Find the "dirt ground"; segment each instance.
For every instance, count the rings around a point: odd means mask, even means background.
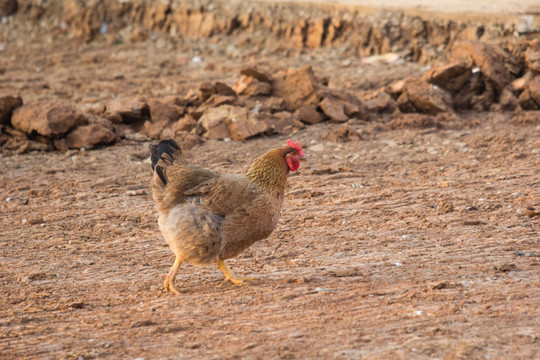
[[[309,161],[291,176],[279,226],[268,239],[258,243],[228,263],[237,274],[256,278],[251,283],[239,286],[224,282],[220,269],[182,266],[176,283],[183,291],[180,297],[164,293],[162,283],[175,258],[160,235],[150,189],[151,168],[147,153],[148,141],[125,140],[110,147],[90,151],[40,152],[0,157],[0,358],[65,359],[119,358],[132,359],[256,358],[409,359],[531,359],[540,357],[540,125],[513,125],[510,113],[467,113],[428,129],[391,129],[386,118],[349,122],[363,136],[360,140],[343,143],[326,142],[323,137],[341,125],[326,123],[310,126],[291,136],[302,144]],[[62,98],[82,107],[116,97],[183,95],[203,81],[233,82],[244,63],[255,64],[274,71],[311,63],[316,73],[330,77],[330,86],[357,92],[378,88],[410,74],[423,74],[423,66],[401,61],[387,65],[362,65],[359,59],[344,59],[339,48],[292,53],[287,56],[234,46],[234,39],[175,41],[155,35],[144,43],[110,45],[104,38],[84,45],[21,29],[20,39],[4,49],[0,64],[4,70],[0,90],[15,90],[27,101]],[[246,171],[251,160],[271,148],[283,145],[289,137],[275,136],[240,142],[209,141],[186,152],[195,164],[226,173]]]

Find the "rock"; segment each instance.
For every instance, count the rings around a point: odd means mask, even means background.
[[[517,92],[521,92],[528,88],[528,84],[534,77],[534,75],[532,71],[527,71],[523,76],[515,80],[510,83],[509,88],[513,91]]]
[[[397,108],[397,104],[387,93],[383,92],[371,99],[367,100],[363,102],[368,112],[385,113],[392,113]]]
[[[270,74],[265,71],[255,67],[250,66],[243,68],[239,73],[248,77],[254,78],[259,81],[267,83],[271,83],[272,82],[272,78]]]
[[[131,43],[138,43],[143,42],[147,40],[149,36],[147,30],[140,26],[136,26],[133,30],[129,35],[127,40]]]
[[[65,145],[70,149],[78,149],[83,147],[87,149],[90,149],[98,145],[105,145],[114,142],[116,139],[114,132],[98,122],[94,122],[87,125],[79,126],[68,134],[65,138]]]
[[[436,127],[437,124],[433,117],[428,115],[423,114],[411,113],[401,114],[397,117],[392,120],[389,125],[392,129],[415,128],[423,128]]]
[[[344,105],[345,105],[343,101],[334,97],[324,97],[320,103],[320,107],[323,111],[332,121],[339,122],[346,122],[349,118],[345,113]]]
[[[387,90],[389,94],[395,98],[398,98],[400,94],[402,94],[405,90],[407,82],[408,82],[414,79],[411,78],[407,78],[407,79],[400,80],[390,85]]]
[[[296,117],[297,117],[302,121],[306,123],[313,124],[319,123],[325,120],[325,115],[319,112],[315,106],[311,105],[307,105],[300,107],[295,113]]]
[[[411,101],[409,97],[407,92],[402,92],[397,99],[397,106],[401,112],[408,113],[412,113],[419,112],[419,108],[418,110]]]
[[[215,94],[215,88],[213,84],[206,82],[201,84],[198,91],[198,95],[199,99],[203,102],[205,101],[213,95]]]
[[[175,134],[176,133],[183,132],[183,131],[188,132],[195,128],[197,122],[192,116],[188,114],[183,117],[173,124],[172,124],[171,128]]]
[[[414,106],[424,113],[433,115],[442,112],[454,111],[451,106],[452,102],[452,98],[450,94],[434,85],[428,84],[424,82],[418,81],[409,83],[406,90],[410,101],[414,104]]]
[[[460,92],[453,97],[453,107],[459,110],[474,109],[477,111],[483,111],[489,109],[493,103],[497,98],[497,92],[492,82],[486,80],[484,76],[480,71],[473,74],[471,79]]]
[[[200,85],[197,95],[199,102],[190,104],[188,105],[197,106],[206,101],[214,95],[220,95],[230,97],[236,97],[236,92],[232,88],[225,84],[221,82],[212,83],[206,82]]]
[[[153,139],[157,139],[161,138],[161,134],[164,129],[171,126],[175,122],[184,114],[184,108],[178,106],[173,102],[165,102],[154,100],[149,102],[150,118],[144,123],[143,128],[139,131],[143,134]]]
[[[332,120],[338,122],[343,122],[352,117],[357,118],[363,118],[365,115],[365,106],[358,98],[348,93],[337,90],[324,87],[320,87],[317,92],[322,99],[319,105],[323,112]]]
[[[323,138],[325,140],[335,142],[346,142],[358,140],[362,138],[361,134],[355,129],[349,125],[345,124],[337,129],[326,134]]]
[[[166,121],[171,123],[176,121],[183,116],[185,111],[184,108],[179,106],[175,104],[174,100],[167,102],[156,100],[150,100],[149,103],[150,121],[155,122]]]
[[[470,65],[464,62],[454,62],[441,66],[435,67],[430,70],[424,75],[423,79],[427,81],[428,83],[433,84],[453,94],[458,93],[470,79],[472,75]]]
[[[282,111],[284,112],[278,112],[271,115],[261,116],[263,120],[267,125],[269,130],[272,130],[272,132],[280,134],[290,134],[299,129],[303,128],[303,124],[290,112]]]
[[[499,104],[500,102],[501,109],[507,111],[512,111],[516,109],[519,104],[518,100],[514,94],[507,88],[505,88],[501,94]]]
[[[80,113],[71,107],[57,102],[37,102],[25,105],[15,110],[12,117],[12,123],[14,127],[28,134],[32,134],[36,133],[48,137],[56,137],[64,134],[68,132],[72,129],[87,122],[87,119]]]
[[[150,118],[150,110],[148,104],[142,101],[134,100],[129,100],[115,99],[106,106],[106,112],[105,117],[115,123],[119,123],[132,124],[144,121]]]
[[[529,89],[530,88],[526,88],[520,95],[518,99],[519,105],[525,110],[538,110],[539,108],[537,103],[536,102],[533,98]]]
[[[267,131],[268,127],[266,123],[260,120],[256,115],[251,113],[247,108],[229,105],[223,105],[216,108],[212,108],[206,111],[199,120],[197,126],[203,129],[203,136],[207,138],[214,139],[232,138],[235,140],[244,140],[248,138]]]
[[[228,97],[236,97],[236,94],[234,90],[230,87],[224,83],[220,82],[216,82],[214,85],[215,93],[216,95],[220,95]]]
[[[175,133],[172,129],[168,128],[164,128],[160,134],[159,137],[159,139],[167,139],[174,138],[175,134]]]
[[[318,85],[312,69],[310,65],[307,65],[299,69],[290,69],[285,72],[280,72],[273,77],[272,84],[272,96],[283,98],[289,111],[294,111],[305,105],[311,105],[318,106],[319,102],[319,97],[316,92],[318,88]]]
[[[179,131],[173,138],[177,139],[182,149],[187,150],[191,149],[192,148],[197,145],[201,144],[203,141],[200,137],[195,134],[190,133],[183,131]]]
[[[16,0],[4,0],[0,1],[0,18],[12,15],[17,12],[18,8],[18,1]]]
[[[232,139],[242,141],[254,136],[265,132],[268,130],[268,126],[266,122],[261,120],[255,115],[250,113],[248,109],[239,107],[233,107],[231,106],[227,117],[225,121],[231,134]]]
[[[523,126],[540,124],[540,111],[522,111],[515,114],[512,119],[511,122],[516,125],[521,125]]]
[[[537,77],[529,82],[528,85],[528,89],[531,97],[539,108],[540,106],[540,77]]]
[[[274,97],[267,97],[263,102],[260,110],[263,111],[272,112],[270,113],[278,112],[282,111],[286,109],[286,105],[284,100],[280,98]]]
[[[233,86],[233,90],[239,95],[250,96],[269,95],[272,89],[270,84],[266,82],[262,82],[253,77],[243,76],[237,80]]]
[[[330,19],[325,17],[326,18],[321,18],[317,19],[313,22],[308,24],[306,35],[306,39],[305,44],[307,48],[320,48],[322,45],[327,32],[328,22],[329,24]]]
[[[191,115],[196,118],[200,118],[204,112],[211,108],[219,106],[225,104],[233,104],[237,100],[236,95],[232,96],[218,94],[214,94],[209,98],[195,110],[191,110]]]
[[[7,126],[2,130],[6,133],[12,138],[20,141],[24,141],[29,139],[27,135],[27,134],[20,130]]]
[[[11,119],[13,111],[23,105],[22,97],[18,96],[14,96],[6,95],[4,96],[0,96],[0,124],[10,124]]]
[[[50,143],[44,143],[36,141],[28,140],[21,141],[16,139],[10,138],[3,146],[4,149],[11,150],[16,154],[23,154],[32,151],[49,151],[53,149]]]
[[[198,133],[209,139],[219,139],[230,138],[231,134],[225,121],[229,114],[229,105],[222,105],[222,106],[215,108],[208,109],[200,118],[197,122]]]
[[[528,67],[530,69],[538,73],[540,73],[540,41],[536,40],[529,42],[529,46],[525,52],[525,60]]]
[[[500,93],[515,78],[510,71],[516,74],[520,73],[520,67],[516,60],[513,59],[511,55],[498,46],[493,44],[489,44],[479,41],[470,41],[469,47],[473,61],[478,66],[485,77],[495,85],[495,89]]]

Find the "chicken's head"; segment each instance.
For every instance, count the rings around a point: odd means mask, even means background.
[[[294,142],[289,139],[287,143],[288,147],[289,147],[287,152],[285,156],[286,161],[290,171],[297,171],[300,166],[300,162],[305,160],[304,154],[298,142]]]

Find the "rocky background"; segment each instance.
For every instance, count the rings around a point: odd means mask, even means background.
[[[442,126],[450,120],[458,120],[462,112],[504,111],[513,113],[512,121],[516,123],[538,123],[540,107],[540,46],[538,18],[504,18],[492,20],[462,17],[421,16],[398,11],[369,11],[364,9],[323,5],[302,7],[292,5],[224,3],[208,1],[123,1],[111,0],[80,2],[76,1],[39,1],[7,0],[2,3],[2,51],[8,55],[12,43],[20,42],[15,33],[45,33],[51,43],[65,42],[73,48],[93,44],[144,44],[156,40],[198,48],[199,42],[224,47],[234,59],[242,49],[257,49],[262,57],[292,57],[338,50],[344,68],[355,62],[364,68],[375,64],[406,63],[424,65],[411,76],[405,71],[390,83],[378,82],[366,87],[352,85],[346,81],[329,86],[329,77],[323,73],[316,73],[309,63],[301,67],[276,69],[258,65],[253,54],[228,75],[226,80],[182,86],[166,95],[146,93],[131,97],[122,93],[91,99],[65,95],[63,90],[41,98],[26,97],[14,88],[17,81],[13,62],[3,60],[0,75],[9,81],[0,88],[0,145],[4,153],[22,153],[32,150],[68,150],[107,145],[122,139],[155,139],[176,137],[188,148],[207,139],[242,140],[265,134],[290,134],[306,126],[326,121],[347,123],[353,120],[386,122],[393,128]],[[345,124],[339,132],[328,136],[337,141],[345,141],[360,137],[353,128]],[[183,65],[202,62],[204,57],[204,53],[184,61]],[[207,64],[203,71],[215,71],[219,64]],[[117,80],[130,81],[121,74]],[[88,60],[99,64],[99,58]],[[65,85],[74,79],[66,78]]]

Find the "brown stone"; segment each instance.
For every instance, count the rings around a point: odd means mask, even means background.
[[[17,12],[18,8],[18,1],[16,0],[4,0],[0,1],[0,18],[12,15]]]
[[[407,82],[412,80],[409,78],[407,79],[403,79],[391,84],[387,89],[388,93],[396,98],[404,92],[406,87]]]
[[[334,97],[329,96],[324,98],[320,103],[320,107],[323,111],[332,121],[337,122],[346,122],[349,118],[345,113],[345,103],[341,100]]]
[[[185,115],[185,116],[173,124],[172,123],[171,129],[176,133],[178,133],[184,131],[188,132],[195,128],[197,121],[190,115]]]
[[[325,116],[317,110],[315,106],[311,105],[307,105],[300,107],[295,113],[295,115],[302,121],[306,123],[313,124],[319,123],[325,120]]]
[[[221,105],[220,107],[208,109],[198,121],[198,127],[202,128],[203,137],[214,139],[232,138],[235,140],[244,140],[255,135],[265,132],[268,128],[265,122],[260,120],[246,108],[229,105]]]
[[[231,97],[236,97],[236,94],[234,90],[230,87],[224,83],[220,82],[216,82],[214,85],[215,93],[217,95],[219,95]]]
[[[13,111],[23,105],[23,99],[19,96],[13,96],[7,95],[5,96],[0,96],[0,124],[9,124],[10,122]]]
[[[232,139],[242,141],[254,136],[265,132],[268,130],[268,126],[265,121],[260,120],[256,115],[250,113],[248,109],[239,107],[230,107],[230,111],[225,121],[231,134]]]
[[[511,121],[513,124],[522,126],[535,125],[540,124],[540,111],[522,111],[515,114]]]
[[[415,107],[424,113],[433,115],[442,112],[452,111],[452,98],[449,93],[433,85],[420,81],[415,82],[410,82],[406,89],[409,99]]]
[[[166,102],[157,100],[152,100],[148,102],[149,107],[150,117],[150,121],[155,122],[165,121],[172,123],[178,120],[184,113],[184,108],[179,106],[175,104],[174,100]]]
[[[200,129],[198,134],[202,134],[205,137],[211,139],[219,139],[230,138],[231,135],[225,120],[229,114],[228,105],[222,105],[222,106],[215,108],[208,109],[200,118],[197,123],[197,128]]]
[[[324,140],[335,142],[347,142],[356,140],[360,140],[362,137],[360,133],[350,125],[344,124],[335,130],[330,132],[324,136]]]
[[[520,95],[518,99],[518,101],[521,107],[525,110],[537,110],[539,109],[538,105],[531,95],[529,88],[526,88]]]
[[[499,102],[502,110],[511,111],[515,110],[519,104],[518,100],[514,94],[507,88],[505,88],[501,94]]]
[[[105,117],[115,123],[120,123],[118,122],[129,124],[141,122],[147,120],[150,116],[150,110],[148,104],[142,101],[135,100],[131,100],[115,99],[108,104],[106,108],[106,112]]]
[[[397,99],[397,106],[401,112],[408,113],[418,112],[419,111],[410,100],[407,92],[402,92]]]
[[[213,95],[215,94],[215,89],[214,85],[208,82],[206,82],[201,84],[198,91],[198,95],[199,99],[203,102],[205,101]]]
[[[133,30],[128,37],[129,42],[134,43],[138,43],[146,41],[148,38],[148,34],[147,30],[139,26],[138,26],[133,29]]]
[[[428,115],[415,113],[408,113],[406,114],[401,114],[390,122],[390,127],[394,129],[411,128],[426,128],[433,127],[437,126],[437,124],[433,117]]]
[[[305,44],[307,48],[320,48],[323,43],[324,38],[329,21],[329,18],[319,18],[314,22],[308,24],[306,35],[306,40]]]
[[[286,105],[284,100],[281,98],[273,97],[269,97],[264,100],[262,104],[261,109],[272,113],[282,111],[286,109]]]
[[[270,95],[272,89],[270,83],[262,82],[253,77],[243,76],[237,80],[233,86],[233,89],[238,95],[249,96]]]
[[[275,133],[282,134],[292,134],[295,130],[303,128],[302,123],[294,115],[289,112],[284,111],[282,112],[278,112],[271,115],[262,116],[262,118],[268,126],[268,129]]]
[[[531,97],[538,106],[540,107],[540,78],[535,78],[528,83],[528,89]]]
[[[254,78],[259,81],[267,83],[271,83],[272,79],[271,75],[267,72],[256,67],[249,66],[244,68],[240,71],[240,74],[250,77]]]
[[[89,149],[99,145],[104,145],[109,144],[115,141],[116,137],[113,131],[97,122],[77,127],[65,137],[65,143],[68,148],[72,149],[85,148]]]
[[[471,41],[469,44],[471,55],[474,62],[480,69],[484,76],[495,85],[496,90],[500,93],[508,84],[514,80],[514,76],[510,73],[509,69],[514,73],[519,73],[519,66],[513,58],[508,53],[498,46],[493,44],[489,44],[479,41]]]
[[[521,92],[525,90],[528,86],[529,81],[533,79],[534,76],[533,76],[532,72],[527,72],[525,75],[513,81],[509,86],[512,90],[512,91]]]
[[[345,92],[325,87],[320,87],[317,92],[319,96],[322,100],[319,105],[325,114],[330,117],[331,120],[339,122],[343,122],[350,118],[363,118],[365,115],[365,106],[357,97]]]
[[[471,78],[472,74],[470,66],[464,62],[453,62],[442,66],[435,67],[427,72],[424,76],[424,79],[428,82],[437,86],[453,94],[459,92]]]
[[[536,40],[537,41],[531,41],[531,42],[525,53],[525,60],[528,67],[530,69],[538,73],[540,73],[540,41]]]
[[[385,113],[392,113],[396,109],[397,105],[395,101],[386,93],[382,91],[378,96],[368,100],[364,101],[364,104],[368,112]]]
[[[287,106],[288,110],[293,111],[305,105],[311,105],[318,106],[319,101],[319,97],[316,92],[318,85],[314,74],[310,65],[307,65],[299,69],[289,69],[288,71],[279,73],[273,77],[272,86],[272,95],[278,97],[283,98]]]
[[[28,134],[32,134],[36,133],[48,137],[54,137],[62,135],[68,132],[72,129],[87,122],[87,119],[80,113],[71,107],[57,102],[37,102],[25,105],[15,110],[12,117],[12,123],[14,127]]]

